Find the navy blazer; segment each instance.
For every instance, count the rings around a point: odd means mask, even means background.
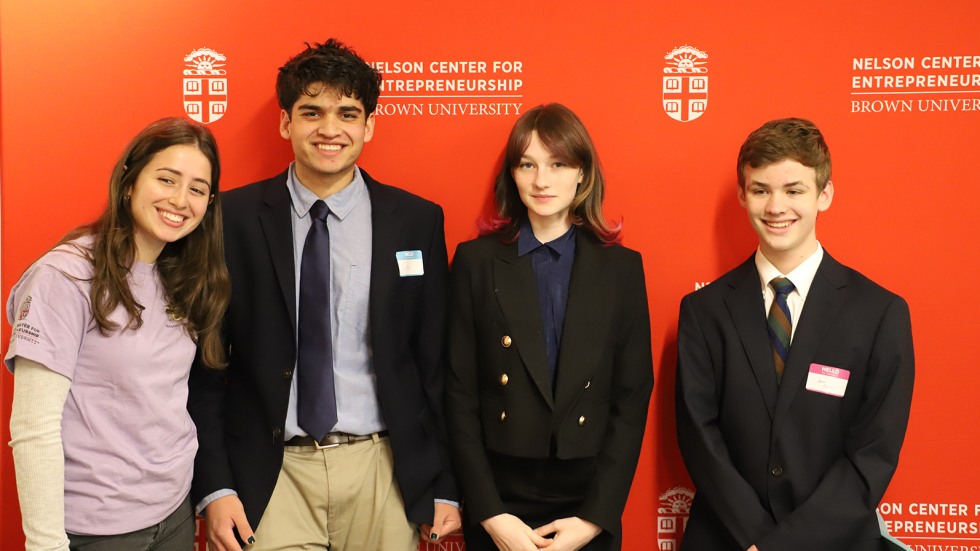
[[[192,493],[195,503],[220,488],[236,489],[252,527],[257,527],[274,489],[283,459],[283,432],[291,380],[296,358],[296,296],[290,197],[284,172],[276,177],[222,193],[225,251],[232,284],[232,296],[224,327],[230,362],[226,371],[213,371],[198,365],[192,370],[189,408],[198,428],[199,442]],[[373,247],[369,299],[370,337],[381,410],[390,435],[396,477],[410,522],[432,523],[435,498],[459,500],[449,462],[442,411],[446,293],[448,266],[441,207],[400,189],[378,183],[362,170],[372,206]],[[400,277],[395,254],[406,249],[423,251],[424,276]]]
[[[759,275],[752,258],[709,285],[683,298],[680,309],[676,395],[677,432],[680,449],[697,491],[682,545],[682,550],[741,551],[754,544],[762,551],[851,550],[879,549],[880,534],[875,511],[896,468],[909,417],[914,375],[914,358],[909,311],[905,300],[841,264],[825,252],[798,322],[781,384],[777,384]],[[805,389],[811,363],[847,369],[850,373],[843,398]]]
[[[468,518],[475,523],[506,511],[495,486],[486,451],[527,458],[548,458],[554,446],[558,459],[595,457],[596,477],[583,492],[585,499],[577,515],[617,535],[641,447],[653,381],[649,317],[642,260],[639,253],[620,246],[602,246],[589,232],[578,230],[554,389],[550,376],[531,254],[518,258],[516,243],[502,243],[497,236],[488,236],[460,244],[454,256],[450,287],[449,368],[446,393],[451,446]]]

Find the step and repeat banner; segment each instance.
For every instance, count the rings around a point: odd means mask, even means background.
[[[95,217],[104,206],[110,168],[129,139],[150,121],[166,116],[185,116],[207,124],[220,142],[224,190],[279,173],[292,158],[290,144],[279,137],[274,83],[278,68],[308,42],[343,39],[385,75],[375,131],[359,162],[375,177],[436,201],[445,208],[448,249],[476,235],[475,220],[488,209],[491,186],[509,129],[521,113],[544,102],[563,102],[579,114],[594,137],[608,180],[606,215],[624,224],[625,244],[642,252],[647,276],[656,379],[642,454],[624,519],[625,549],[676,550],[694,491],[677,449],[673,415],[678,304],[682,296],[708,283],[751,255],[757,240],[736,200],[736,153],[746,134],[769,119],[796,115],[814,120],[827,136],[834,162],[835,201],[818,223],[818,239],[832,255],[906,298],[911,307],[917,364],[912,417],[897,473],[879,509],[893,534],[918,551],[980,550],[980,399],[980,352],[974,340],[980,327],[978,228],[980,131],[980,5],[974,0],[863,2],[832,0],[808,5],[762,1],[640,2],[393,2],[348,3],[170,0],[166,2],[6,0],[0,5],[0,183],[2,190],[2,299],[26,267],[70,229]],[[21,548],[22,539],[10,449],[5,444],[0,452],[0,528],[6,549]],[[2,440],[6,444],[13,377],[0,373]],[[428,549],[463,549],[460,540]],[[2,340],[6,351],[11,326],[4,322]]]

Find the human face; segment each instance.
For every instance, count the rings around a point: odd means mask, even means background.
[[[138,260],[145,263],[153,263],[167,243],[175,242],[192,232],[200,223],[213,197],[211,193],[211,164],[207,158],[197,147],[190,145],[174,145],[156,153],[141,171],[129,192],[128,197],[135,228],[135,238]]]
[[[583,176],[582,170],[558,159],[544,147],[535,131],[517,167],[513,169],[513,175],[521,200],[527,208],[529,220],[536,237],[543,242],[547,242],[562,235],[571,225],[569,213],[571,205]]]
[[[290,111],[281,110],[280,135],[291,142],[294,153],[296,174],[302,184],[322,198],[340,190],[352,181],[355,163],[361,152],[364,144],[372,139],[375,119],[373,114],[367,116],[362,102],[350,96],[342,95],[330,87],[314,84],[310,89],[318,92],[315,96],[301,95]]]
[[[829,209],[833,198],[834,190],[832,181],[820,192],[817,188],[814,169],[790,159],[780,161],[756,168],[746,166],[743,170],[746,187],[738,189],[738,197],[741,204],[746,210],[750,221],[759,238],[761,252],[785,275],[816,250],[817,246],[815,227],[818,213]]]

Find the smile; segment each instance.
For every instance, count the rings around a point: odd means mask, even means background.
[[[188,217],[165,211],[158,210],[159,214],[165,219],[172,222],[177,223],[181,223]]]
[[[764,221],[765,224],[770,227],[779,229],[780,228],[785,228],[790,226],[794,222],[792,221],[772,222],[768,221]]]
[[[342,146],[335,144],[317,144],[316,147],[317,149],[325,151],[337,151],[341,150]]]

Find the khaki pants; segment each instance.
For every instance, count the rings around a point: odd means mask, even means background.
[[[253,551],[308,550],[353,551],[414,551],[418,549],[418,528],[407,520],[402,499],[394,478],[392,452],[388,438],[376,438],[320,450],[313,447],[285,447],[283,466],[271,499],[255,533],[255,544],[247,548]]]

